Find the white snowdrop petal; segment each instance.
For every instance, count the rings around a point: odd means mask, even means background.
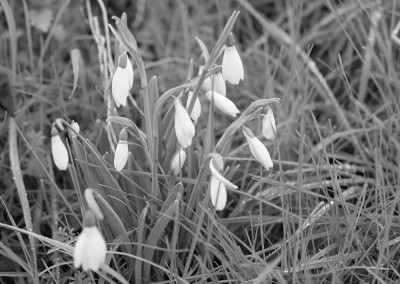
[[[270,108],[264,116],[263,121],[262,132],[264,137],[268,140],[275,140],[276,136],[276,126],[275,119],[273,113],[271,109]]]
[[[215,74],[214,81],[214,87],[215,91],[223,96],[226,96],[226,85],[225,80],[221,72],[219,72]]]
[[[132,64],[128,56],[127,61],[126,70],[127,76],[129,83],[129,91],[132,88],[134,80],[134,73]]]
[[[273,163],[269,153],[267,149],[263,143],[258,139],[258,138],[254,137],[251,140],[253,141],[252,146],[250,149],[255,158],[268,170],[273,167]]]
[[[185,148],[191,145],[192,141],[193,136],[194,138],[195,132],[195,128],[187,111],[183,106],[180,100],[179,99],[175,99],[175,130],[177,138],[182,147]]]
[[[171,163],[171,165],[170,167],[173,175],[178,175],[180,172],[186,160],[186,152],[181,149],[173,156]]]
[[[220,211],[224,209],[226,205],[227,201],[227,194],[226,189],[224,184],[219,181],[216,177],[212,176],[211,175],[210,188],[210,193],[211,201],[215,209],[215,210]]]
[[[90,269],[96,272],[105,261],[107,250],[106,242],[97,227],[93,226],[94,227],[85,227],[82,231],[78,238],[74,248],[73,254],[74,258],[74,267],[77,268],[82,265],[83,270],[86,271]]]
[[[216,108],[228,115],[234,117],[240,112],[232,101],[226,97],[223,96],[218,93],[214,92],[214,104]],[[206,95],[209,100],[211,100],[211,95],[212,95],[211,91],[207,92],[206,91]]]
[[[195,121],[198,119],[201,113],[201,104],[199,98],[196,98],[192,111],[190,115],[191,118]],[[186,109],[189,109],[190,102],[192,98],[193,94],[194,93],[189,91],[188,96],[186,107]]]
[[[58,169],[63,171],[67,170],[68,166],[69,158],[68,152],[66,147],[62,141],[60,135],[58,134],[51,137],[51,149],[54,163]]]
[[[113,76],[112,83],[112,91],[113,97],[118,108],[122,105],[122,106],[126,106],[127,98],[129,94],[129,91],[133,85],[134,77],[134,73],[132,65],[128,57],[126,59],[126,66],[123,68],[119,66],[119,61],[121,60],[121,56],[128,56],[124,54],[119,56],[118,61],[118,65]]]
[[[213,159],[211,159],[209,165],[210,170],[213,176],[214,177],[220,182],[224,184],[226,186],[230,188],[236,189],[239,187],[228,180],[218,172],[215,168],[213,164]]]
[[[242,62],[240,57],[235,46],[230,46],[232,47],[226,47],[224,52],[222,66],[222,74],[225,80],[226,80],[232,84],[239,84],[240,80],[244,80],[244,71]]]
[[[243,132],[245,136],[251,152],[255,159],[267,170],[268,170],[273,167],[273,163],[269,153],[267,149],[263,143],[257,138],[255,136],[251,137],[246,133],[245,129],[243,129]]]
[[[117,171],[121,171],[125,166],[128,158],[129,151],[127,141],[122,141],[120,140],[117,145],[114,158],[114,167],[115,167]]]

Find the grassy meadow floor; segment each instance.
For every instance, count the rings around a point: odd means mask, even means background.
[[[0,283],[140,283],[400,283],[400,228],[399,213],[400,191],[400,25],[400,2],[396,0],[223,0],[207,1],[171,0],[105,1],[105,6],[98,5],[103,1],[51,1],[0,0]],[[275,166],[267,171],[254,159],[240,126],[221,148],[217,143],[231,125],[244,117],[234,119],[218,111],[210,115],[208,100],[201,94],[202,111],[183,171],[176,178],[170,174],[169,164],[177,148],[173,122],[173,103],[170,99],[156,113],[155,104],[157,97],[197,76],[199,65],[203,63],[197,36],[211,52],[233,11],[240,11],[233,28],[244,67],[244,81],[237,85],[227,84],[227,97],[233,101],[242,114],[256,100],[280,98],[280,103],[270,103],[277,123],[276,141],[267,141],[261,136],[262,109],[253,112],[245,124],[267,146]],[[111,93],[112,72],[115,68],[115,36],[104,24],[105,19],[115,28],[112,16],[121,16],[124,11],[128,17],[128,26],[135,38],[146,69],[149,87],[142,88],[137,70],[127,107],[114,109]],[[98,202],[106,217],[98,225],[107,242],[107,265],[97,273],[74,268],[72,254],[75,241],[81,230],[86,207],[82,192],[89,187],[99,190]],[[223,157],[225,165],[221,172],[239,189],[228,189],[228,201],[224,210],[216,212],[210,202],[207,154],[214,151]],[[73,159],[67,171],[60,171],[54,166],[50,146],[50,130],[56,118],[80,123],[80,136],[71,139],[66,129],[61,135]],[[113,166],[114,151],[120,129],[128,125],[131,156],[124,171],[118,173]],[[146,124],[155,111],[161,129],[155,134]],[[147,88],[150,95],[150,109],[146,110],[143,95]],[[71,50],[79,50],[78,60],[71,64]]]

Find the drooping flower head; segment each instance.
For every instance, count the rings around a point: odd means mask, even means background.
[[[190,116],[195,122],[198,119],[201,113],[201,104],[199,98],[197,97],[194,104],[192,111],[190,114]],[[189,110],[190,103],[193,95],[193,91],[189,91],[186,105],[186,109]]]
[[[234,117],[240,112],[237,108],[235,104],[229,99],[227,97],[223,96],[216,92],[212,93],[211,91],[209,91],[205,93],[206,97],[211,101],[212,94],[213,94],[214,98],[214,104],[216,108],[228,115]]]
[[[232,84],[239,84],[240,80],[244,80],[244,71],[242,62],[235,45],[235,38],[233,34],[234,33],[230,33],[226,42],[226,46],[224,51],[222,65],[222,74],[225,80],[226,80]]]
[[[183,148],[190,146],[192,142],[192,138],[194,137],[195,133],[195,128],[189,115],[187,111],[183,106],[181,101],[178,97],[174,99],[175,111],[175,130],[176,136],[179,142]]]
[[[243,126],[243,133],[246,139],[252,154],[261,165],[267,170],[268,170],[273,167],[273,163],[269,153],[267,149],[263,143],[256,137],[254,136],[253,132],[249,129],[247,127]]]
[[[121,171],[125,166],[127,161],[129,152],[128,145],[128,134],[127,129],[123,128],[120,133],[119,137],[119,141],[116,148],[115,152],[114,161],[114,167],[115,167],[117,171]]]
[[[67,149],[65,145],[62,141],[57,129],[53,126],[51,132],[51,149],[54,163],[58,169],[63,171],[67,170],[68,167],[69,157]]]
[[[181,147],[177,153],[173,156],[170,167],[173,175],[175,175],[175,176],[179,174],[186,160],[186,153]]]
[[[205,78],[205,79],[202,86],[202,90],[205,92],[212,91],[212,80],[214,80],[214,92],[216,92],[223,96],[226,96],[226,85],[225,80],[221,72],[220,72],[215,73],[215,74]],[[204,66],[200,66],[199,69],[199,76],[203,70]]]
[[[263,136],[268,140],[275,140],[276,136],[276,125],[274,115],[271,108],[268,108],[267,112],[268,113],[264,114],[263,122],[262,131]]]
[[[209,166],[211,172],[210,189],[210,193],[211,201],[216,211],[220,211],[224,209],[226,205],[227,200],[227,196],[226,187],[235,189],[239,188],[237,186],[228,180],[219,172],[223,167],[223,162],[222,157],[214,153],[214,158],[211,158]],[[216,164],[219,169],[218,171],[215,167],[214,164]]]
[[[127,98],[129,94],[129,91],[133,85],[134,77],[134,73],[132,65],[126,52],[123,52],[118,58],[118,65],[113,76],[112,83],[112,93],[117,107],[126,106]]]
[[[95,214],[91,210],[87,210],[85,218],[85,226],[82,231],[77,240],[75,245],[73,254],[74,262],[74,267],[78,268],[82,265],[83,270],[87,271],[90,269],[94,271],[98,271],[101,266],[105,261],[106,256],[107,252],[107,247],[104,238],[99,230],[96,225]]]
[[[210,196],[212,204],[214,207],[216,211],[221,211],[225,208],[227,201],[227,193],[225,185],[221,182],[215,177],[211,175],[210,186]]]

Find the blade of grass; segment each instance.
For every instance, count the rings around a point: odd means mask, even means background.
[[[143,253],[145,259],[151,261],[156,248],[158,242],[164,234],[164,231],[169,222],[173,219],[173,214],[177,212],[177,208],[179,208],[179,200],[175,200],[169,208],[164,212],[159,213],[160,216],[156,223],[152,229],[148,237],[146,242],[146,246]],[[150,275],[150,266],[147,262],[143,267],[143,275],[145,279],[149,279]]]
[[[15,121],[10,117],[9,126],[9,146],[10,164],[15,184],[21,204],[24,220],[27,230],[32,232],[33,228],[32,219],[29,202],[27,196],[26,188],[25,187],[21,170],[18,150],[17,133],[17,129]],[[34,239],[30,236],[29,238],[32,254],[29,260],[33,264],[32,270],[32,274],[34,283],[39,283],[38,279],[37,270],[37,262],[36,247]]]

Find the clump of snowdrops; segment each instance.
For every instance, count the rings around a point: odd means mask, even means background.
[[[74,267],[96,272],[103,278],[112,277],[124,283],[135,282],[159,281],[167,278],[185,282],[196,273],[201,274],[202,267],[198,260],[204,259],[204,265],[212,271],[215,259],[223,263],[229,261],[235,254],[235,259],[246,258],[240,251],[234,249],[237,244],[231,233],[218,221],[218,211],[225,210],[231,194],[240,193],[240,188],[234,182],[239,163],[233,168],[226,165],[232,136],[241,136],[247,143],[254,160],[259,163],[266,175],[274,166],[265,142],[276,138],[276,123],[270,104],[278,103],[280,99],[265,99],[249,102],[248,108],[239,110],[227,91],[226,84],[237,85],[246,79],[245,67],[242,62],[239,48],[232,30],[239,13],[235,11],[227,22],[218,40],[210,52],[200,38],[196,39],[203,53],[196,60],[188,60],[187,79],[161,94],[158,90],[157,77],[147,79],[145,67],[134,35],[129,31],[125,13],[121,18],[113,17],[116,27],[109,25],[116,42],[114,72],[105,90],[104,99],[108,109],[108,119],[103,123],[107,134],[103,138],[109,145],[109,151],[102,153],[80,133],[78,123],[70,123],[58,118],[51,131],[51,146],[55,166],[61,171],[69,170],[75,186],[84,221],[82,232],[63,251],[73,256]],[[131,103],[139,107],[142,114],[139,121],[132,121],[130,117],[119,115],[120,111]],[[221,115],[229,116],[231,120],[218,140],[214,135],[215,121]],[[140,84],[140,95],[134,98],[129,90],[136,84]],[[250,121],[262,119],[262,129],[251,129]],[[59,132],[68,132],[69,143],[62,140]],[[238,261],[229,265],[241,265]],[[195,61],[199,66],[196,72]]]

